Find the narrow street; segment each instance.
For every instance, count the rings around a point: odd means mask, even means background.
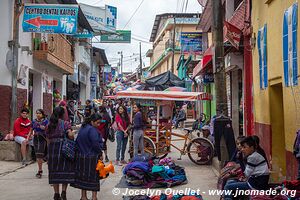
[[[37,168],[36,162],[35,163],[3,176],[0,175],[0,188],[1,200],[31,199],[32,200],[53,199],[53,191],[48,182],[48,176],[47,165],[44,165],[44,174],[42,179],[37,179],[35,175]],[[206,192],[210,189],[216,189],[217,178],[212,169],[212,166],[198,166],[191,162],[187,156],[182,156],[182,160],[176,160],[179,156],[179,152],[174,150],[170,155],[178,165],[186,167],[185,168],[188,180],[187,184],[172,188],[175,190],[185,190],[185,188],[190,188],[195,190],[199,189],[204,192]],[[98,193],[98,198],[102,200],[122,200],[122,195],[113,196],[112,192],[113,188],[119,183],[122,175],[122,167],[116,165],[115,170],[115,174],[111,174],[107,179],[101,181],[101,190],[99,195]],[[4,166],[12,166],[15,168],[21,165],[20,163],[0,161],[0,171],[2,175],[6,171],[12,170]],[[80,190],[69,187],[68,190],[67,196],[69,200],[73,200],[80,199]],[[112,143],[108,143],[109,153],[109,157],[114,161],[116,142]],[[220,197],[214,196],[209,196],[203,193],[203,198],[206,200],[216,200]],[[120,188],[121,193],[125,192],[125,188]],[[180,146],[179,142],[178,146]]]

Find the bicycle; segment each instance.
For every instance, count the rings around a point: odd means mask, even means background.
[[[186,134],[171,133],[166,130],[165,134],[160,136],[159,140],[163,147],[158,147],[153,141],[155,137],[150,135],[144,135],[144,150],[147,155],[151,157],[157,154],[156,150],[163,152],[168,152],[161,156],[157,157],[161,159],[166,157],[170,151],[171,146],[176,149],[180,152],[180,158],[177,160],[181,160],[182,155],[188,155],[189,159],[194,163],[198,165],[203,165],[211,163],[211,161],[214,155],[214,147],[212,143],[207,139],[202,137],[192,138],[192,134],[191,134],[193,130],[185,128]],[[185,141],[182,148],[178,147],[174,144],[172,144],[172,141]],[[132,141],[131,139],[129,151],[131,158],[133,155],[133,148]],[[177,137],[177,139],[172,139],[171,136]]]

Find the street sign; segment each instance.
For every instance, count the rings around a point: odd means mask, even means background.
[[[76,33],[77,29],[78,5],[53,4],[25,4],[24,9],[23,23],[22,24],[24,33],[25,32],[51,33],[68,34],[72,35]]]
[[[214,74],[212,73],[207,73],[205,74],[204,74],[203,78],[203,82],[206,83],[213,83],[214,81]]]
[[[105,32],[113,32],[113,34],[116,30],[117,14],[117,8],[112,6],[107,5],[103,8],[89,5],[80,3],[80,7],[88,21],[92,28],[94,32],[95,33],[99,35],[100,33]]]
[[[131,31],[129,30],[118,30],[117,29],[116,34],[111,34],[101,35],[101,43],[131,43]]]

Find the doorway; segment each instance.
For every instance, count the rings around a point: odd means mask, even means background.
[[[271,85],[270,88],[270,94],[269,99],[270,105],[271,135],[271,152],[272,170],[275,173],[270,177],[276,182],[281,181],[285,178],[286,174],[286,163],[285,144],[284,121],[283,98],[282,83],[278,83],[280,84]]]

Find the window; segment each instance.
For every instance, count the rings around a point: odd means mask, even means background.
[[[259,69],[260,87],[262,89],[266,89],[268,85],[268,81],[267,60],[267,25],[265,24],[263,28],[259,29],[258,34],[257,42],[258,46],[259,64]]]
[[[298,85],[298,68],[297,47],[297,42],[298,16],[297,11],[298,13],[298,7],[297,3],[295,3],[289,8],[284,12],[283,27],[283,58],[284,74],[284,78],[285,86],[293,86]]]

